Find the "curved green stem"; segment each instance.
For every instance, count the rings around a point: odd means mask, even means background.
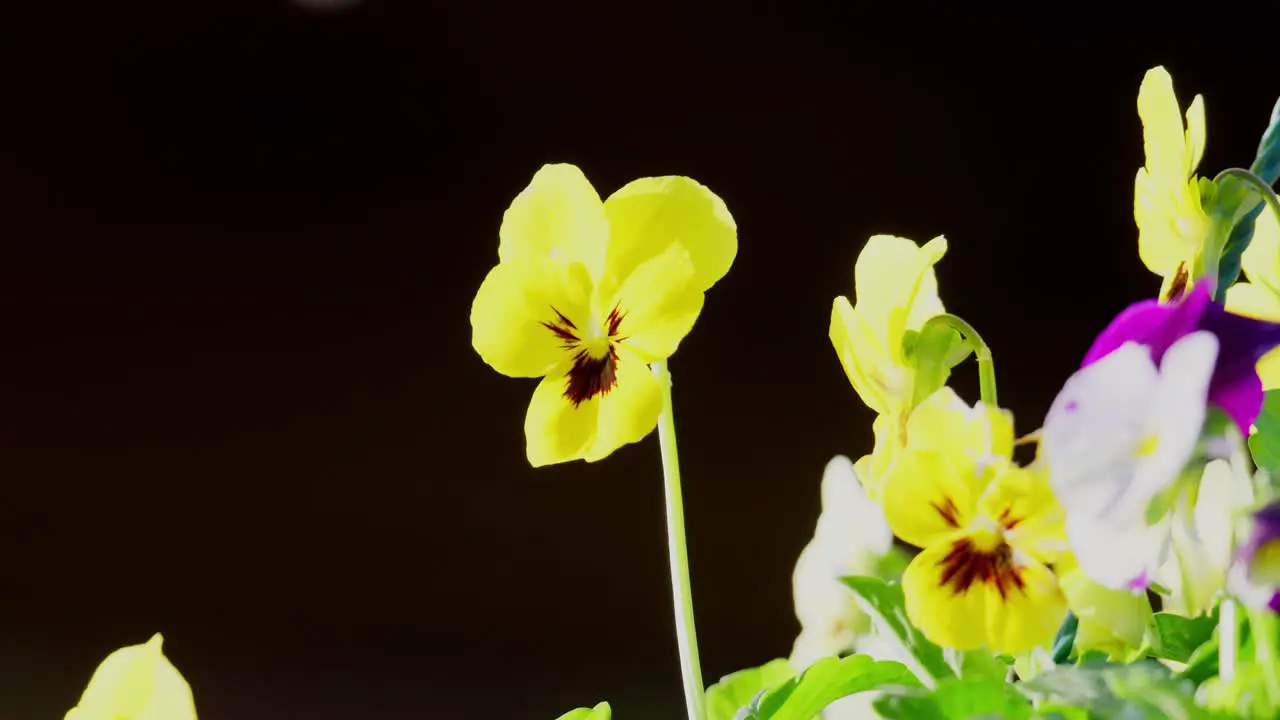
[[[1251,171],[1240,168],[1229,168],[1221,172],[1214,178],[1215,185],[1227,177],[1235,177],[1244,182],[1258,192],[1276,216],[1280,221],[1280,199],[1270,185]]]
[[[667,520],[667,533],[677,639],[687,711],[689,720],[705,720],[705,687],[702,680],[693,610],[681,487],[671,388],[671,376],[665,360],[651,364],[651,368],[661,388],[662,408],[658,423],[658,428],[664,479]]]
[[[929,323],[937,323],[946,325],[960,333],[973,350],[979,369],[980,391],[981,401],[986,405],[997,406],[996,383],[992,355],[989,347],[971,325],[956,315],[945,313],[929,319]]]

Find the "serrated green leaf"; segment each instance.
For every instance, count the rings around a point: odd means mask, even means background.
[[[1032,716],[1031,702],[1019,693],[1016,686],[999,680],[953,678],[943,682],[933,691],[903,692],[885,695],[875,700],[874,707],[885,720],[975,720],[979,718],[1008,718],[1012,720],[1026,720]]]
[[[1160,639],[1155,657],[1186,663],[1195,651],[1207,642],[1212,636],[1217,624],[1217,617],[1212,614],[1192,618],[1165,612],[1159,612],[1154,615],[1156,626]]]
[[[799,676],[791,678],[775,688],[767,691],[748,708],[748,712],[735,720],[811,720],[832,702],[856,693],[891,686],[913,687],[919,685],[919,681],[903,664],[892,661],[877,661],[866,655],[854,655],[844,658],[826,658],[815,663]]]
[[[706,691],[706,711],[708,720],[733,720],[739,711],[750,704],[755,696],[794,677],[795,671],[786,659],[776,659],[762,666],[741,670],[725,676]]]
[[[1269,123],[1260,141],[1255,159],[1250,169],[1253,173],[1261,178],[1267,183],[1273,185],[1280,179],[1280,99],[1272,109]]]
[[[1249,437],[1248,445],[1255,464],[1273,476],[1280,474],[1280,390],[1270,390],[1265,393],[1262,408],[1254,423],[1258,431]]]
[[[840,579],[852,591],[859,607],[869,616],[880,635],[895,642],[912,671],[923,684],[931,685],[956,675],[946,660],[942,649],[930,641],[910,623],[906,615],[905,602],[901,585],[895,582],[887,582],[878,578],[861,576],[849,576]]]
[[[579,708],[571,711],[561,716],[557,720],[611,720],[611,708],[608,702],[602,702],[591,708]]]

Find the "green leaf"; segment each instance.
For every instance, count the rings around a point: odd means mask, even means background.
[[[1255,464],[1273,476],[1280,474],[1280,390],[1270,390],[1265,393],[1262,408],[1254,423],[1258,431],[1249,437],[1248,445]]]
[[[706,695],[707,720],[732,720],[740,709],[749,705],[757,694],[789,680],[796,676],[794,670],[786,659],[776,659],[762,666],[743,670],[729,674],[708,689]]]
[[[990,680],[1004,682],[1008,675],[1013,658],[1006,655],[996,655],[986,650],[975,650],[954,653],[959,657],[949,664],[954,668],[960,678],[975,680]],[[951,652],[944,650],[944,657]]]
[[[913,391],[913,405],[918,404],[945,385],[949,377],[951,368],[966,356],[968,352],[954,359],[959,347],[968,345],[956,330],[946,325],[938,323],[926,323],[918,335],[913,340],[913,355],[909,356],[913,361],[916,370]]]
[[[885,720],[968,720],[976,718],[1008,718],[1012,720],[1026,720],[1032,716],[1031,702],[1019,693],[1016,686],[999,680],[954,678],[943,682],[933,692],[921,691],[887,694],[875,700],[874,707]]]
[[[1278,100],[1271,113],[1269,124],[1260,141],[1255,160],[1249,169],[1269,184],[1274,185],[1280,177],[1280,100]]]
[[[856,693],[891,686],[917,687],[920,683],[903,664],[892,661],[877,661],[865,655],[854,655],[839,659],[832,657],[821,660],[811,666],[803,673],[762,694],[739,713],[735,720],[811,720],[832,702]]]
[[[1240,277],[1243,253],[1251,243],[1257,218],[1267,207],[1265,203],[1260,203],[1247,213],[1233,226],[1221,255],[1218,268],[1218,280],[1216,298],[1221,302],[1225,297],[1226,290]]]
[[[1084,668],[1069,666],[1053,667],[1022,686],[1023,692],[1033,699],[1041,702],[1042,713],[1046,706],[1088,708],[1090,720],[1213,720],[1222,716],[1197,706],[1194,701],[1195,687],[1192,682],[1174,677],[1168,669],[1156,662],[1143,661],[1130,665],[1113,664],[1102,668]]]
[[[557,720],[611,720],[611,708],[608,702],[601,702],[593,708],[579,708],[571,711],[561,716]]]
[[[1193,618],[1165,612],[1159,612],[1154,615],[1157,630],[1160,637],[1156,657],[1172,660],[1185,664],[1195,651],[1211,639],[1217,624],[1216,614],[1208,614]]]
[[[1051,654],[1054,663],[1059,664],[1068,663],[1078,630],[1079,618],[1072,612],[1068,612],[1054,639]]]
[[[905,609],[905,601],[901,585],[895,582],[886,582],[877,578],[861,576],[847,576],[840,580],[853,591],[857,603],[862,611],[871,618],[873,624],[881,635],[896,642],[909,667],[924,684],[934,684],[943,679],[954,677],[955,673],[945,659],[942,649],[930,641],[908,621]]]

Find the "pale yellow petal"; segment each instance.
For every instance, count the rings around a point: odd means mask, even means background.
[[[973,465],[959,458],[932,452],[903,452],[886,474],[881,490],[881,494],[886,520],[896,536],[908,543],[923,548],[967,525],[974,515],[978,497],[970,481]]]
[[[1257,364],[1257,371],[1265,391],[1280,389],[1280,348],[1275,348],[1264,355]]]
[[[1280,320],[1280,297],[1265,286],[1250,282],[1239,282],[1228,288],[1225,301],[1226,309],[1233,313],[1259,319],[1276,322]]]
[[[616,385],[594,402],[598,404],[598,424],[594,442],[584,458],[591,463],[602,459],[624,445],[640,441],[656,428],[662,403],[660,386],[642,357],[624,345],[617,346]]]
[[[909,401],[913,375],[907,368],[896,365],[882,338],[862,314],[854,310],[845,296],[834,299],[829,332],[830,338],[848,378],[859,398],[871,409],[879,414],[892,413]]]
[[[1171,76],[1163,66],[1157,66],[1146,73],[1140,86],[1138,98],[1138,111],[1143,127],[1146,166],[1157,183],[1163,183],[1166,178],[1175,178],[1184,183],[1188,176],[1189,158],[1181,111],[1175,93]]]
[[[682,245],[690,255],[693,269],[692,282],[697,290],[706,291],[729,271],[737,252],[737,226],[723,201],[708,188],[686,176],[642,178],[629,183],[610,196],[603,205],[610,225],[610,240],[606,258],[607,274],[614,284],[624,283],[629,274],[649,260],[667,251],[672,242]]]
[[[676,352],[680,342],[691,330],[704,304],[704,293],[693,284],[694,268],[690,254],[681,244],[672,243],[660,254],[650,258],[629,274],[613,300],[597,305],[599,315],[616,308],[622,317],[619,327],[620,343],[640,354],[648,362],[666,359]]]
[[[1009,464],[1003,466],[978,504],[987,517],[1000,522],[1008,529],[1005,534],[1006,539],[1014,548],[1041,563],[1052,564],[1068,553],[1065,525],[1065,514],[1053,494],[1045,472],[1041,469],[1024,468]]]
[[[864,315],[875,334],[882,337],[890,352],[901,353],[893,347],[902,343],[900,328],[896,337],[890,336],[890,319],[895,307],[904,311],[901,327],[909,327],[910,310],[917,298],[931,310],[937,298],[936,276],[933,267],[945,254],[947,247],[946,239],[940,236],[921,247],[909,239],[885,235],[878,235],[870,238],[860,253],[855,265],[855,307]]]
[[[599,277],[610,232],[609,225],[600,197],[580,169],[570,164],[549,164],[542,167],[534,176],[530,183],[513,201],[504,215],[500,231],[499,257],[501,262],[521,262],[531,257],[583,263],[593,277]]]
[[[1014,557],[1022,585],[1009,588],[1003,595],[990,586],[985,619],[989,648],[995,652],[1018,654],[1050,644],[1066,616],[1067,602],[1055,576],[1045,565],[1026,557]]]
[[[1139,258],[1151,272],[1165,278],[1172,278],[1180,265],[1189,262],[1194,251],[1194,246],[1184,243],[1173,227],[1170,221],[1172,211],[1166,195],[1145,168],[1139,168],[1135,179],[1134,204],[1135,221],[1139,229]]]
[[[908,619],[934,643],[947,648],[971,650],[983,647],[987,641],[986,623],[989,592],[985,585],[977,583],[958,593],[943,584],[943,573],[948,566],[946,559],[952,548],[951,543],[943,540],[925,549],[910,562],[903,575],[902,584]]]
[[[1253,238],[1241,257],[1242,268],[1246,277],[1252,282],[1263,286],[1275,295],[1280,296],[1280,222],[1271,207],[1265,207],[1255,222]]]
[[[1185,173],[1188,178],[1194,174],[1202,158],[1206,144],[1206,129],[1204,100],[1202,95],[1195,95],[1186,113],[1186,143],[1187,161]]]
[[[564,362],[541,381],[535,390],[526,415],[525,428],[527,458],[532,466],[537,467],[583,458],[595,440],[600,401],[593,398],[575,406],[565,396],[571,362]]]
[[[906,429],[907,440],[912,449],[960,453],[976,461],[984,461],[989,457],[1007,457],[1011,455],[1015,436],[1012,412],[980,403],[971,406],[966,403],[949,386],[944,386],[925,399],[912,410]]]
[[[1120,657],[1142,646],[1148,623],[1148,616],[1151,611],[1145,592],[1122,589],[1110,589],[1092,580],[1069,555],[1056,566],[1060,585],[1067,599],[1069,607],[1079,620],[1076,641],[1077,649],[1081,652],[1095,650],[1107,653],[1114,657]]]
[[[484,361],[500,373],[513,377],[542,377],[566,358],[565,339],[550,328],[557,325],[561,315],[579,328],[587,328],[590,284],[585,268],[579,264],[567,266],[543,259],[531,258],[524,262],[500,263],[489,272],[473,300],[470,316],[473,346]]]
[[[196,720],[196,711],[190,686],[162,652],[163,637],[157,633],[147,644],[125,647],[109,655],[100,665],[91,678],[77,706],[66,714],[66,720],[100,720],[106,717],[115,720]]]

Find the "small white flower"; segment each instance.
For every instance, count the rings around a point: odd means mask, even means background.
[[[1208,389],[1218,352],[1218,340],[1209,332],[1194,332],[1170,346],[1158,368],[1147,347],[1130,342],[1073,375],[1056,398],[1046,418],[1041,437],[1039,459],[1048,466],[1050,482],[1065,511],[1067,536],[1082,569],[1100,584],[1111,588],[1145,587],[1169,553],[1169,517],[1148,524],[1146,514],[1151,501],[1176,482],[1193,455],[1205,421]]]
[[[1156,579],[1173,593],[1164,599],[1163,607],[1167,611],[1193,616],[1209,611],[1215,602],[1217,593],[1225,588],[1235,546],[1237,524],[1253,502],[1252,480],[1246,468],[1218,459],[1208,463],[1204,469],[1194,507],[1189,513],[1185,505],[1180,505],[1172,523],[1172,541],[1173,555],[1157,572]]]
[[[822,483],[822,507],[813,538],[800,554],[793,576],[793,596],[796,614],[802,628],[790,659],[798,673],[820,658],[847,652],[867,621],[855,602],[853,593],[839,580],[842,576],[874,573],[877,563],[892,548],[893,536],[880,508],[867,497],[849,458],[837,455],[826,466]]]

